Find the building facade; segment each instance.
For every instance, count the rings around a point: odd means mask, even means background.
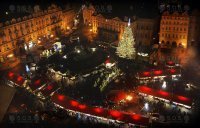
[[[72,27],[75,14],[76,13],[72,10],[63,10],[55,5],[51,5],[47,10],[38,10],[27,16],[21,17],[19,17],[16,19],[9,20],[3,23],[0,23],[0,62],[4,62],[10,58],[18,54],[19,49],[22,48],[26,47],[28,49],[34,44],[38,44],[38,39],[42,36],[50,37],[52,35],[56,34],[57,29],[58,30],[63,31],[67,29],[67,27]]]
[[[198,45],[198,44],[200,41],[200,11],[196,10],[195,10],[191,13],[190,17],[190,21],[189,32],[188,37],[189,35],[188,44],[189,46]]]
[[[172,13],[170,13],[167,11],[162,14],[160,25],[159,42],[160,43],[162,47],[169,47],[167,48],[176,47],[182,47],[187,48],[188,44],[189,34],[190,18],[187,12],[181,13],[176,12]]]
[[[155,30],[155,21],[154,19],[144,18],[138,18],[135,16],[129,17],[123,16],[125,17],[118,17],[112,16],[108,17],[105,15],[99,13],[97,14],[94,7],[91,4],[89,7],[85,7],[83,11],[84,24],[87,25],[91,25],[92,31],[94,33],[99,34],[97,35],[104,38],[102,39],[105,39],[112,42],[113,41],[118,40],[120,39],[125,27],[128,23],[128,20],[130,17],[131,21],[131,26],[134,36],[136,43],[136,44],[145,45],[150,45],[153,39],[152,37],[153,33]]]

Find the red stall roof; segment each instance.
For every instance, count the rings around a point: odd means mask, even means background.
[[[87,104],[82,104],[75,100],[73,100],[68,97],[67,96],[55,93],[52,97],[52,101],[57,104],[67,109],[84,113],[89,114],[95,116],[102,117],[110,119],[118,120],[126,123],[130,123],[138,125],[142,125],[144,126],[148,125],[149,122],[149,118],[145,117],[141,115],[130,113],[123,112],[115,110],[111,110],[98,107],[94,107],[86,105]]]
[[[59,88],[58,84],[54,83],[49,83],[46,87],[41,90],[42,95],[46,97],[49,96],[50,96],[50,94],[57,90]]]
[[[38,77],[34,78],[31,80],[31,84],[28,86],[30,87],[32,91],[34,91],[39,88],[43,86],[45,84],[45,80],[40,78],[36,78]]]
[[[166,64],[166,65],[171,66],[175,66],[175,62],[171,61],[167,61]]]
[[[172,75],[176,75],[181,74],[181,70],[179,69],[178,69],[172,68],[174,69],[170,69],[160,70],[162,69],[152,70],[140,72],[138,73],[140,78],[145,77],[161,76]]]
[[[138,86],[138,90],[141,94],[142,93],[153,96],[165,99],[171,101],[181,104],[187,105],[190,106],[192,105],[192,101],[188,98],[183,96],[178,95],[174,95],[168,92],[162,90],[158,90],[148,87],[145,85],[140,85],[142,86]]]
[[[17,84],[18,85],[22,86],[25,80],[22,76],[19,75],[12,72],[8,72],[7,77],[7,79]]]

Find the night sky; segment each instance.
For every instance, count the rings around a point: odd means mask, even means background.
[[[38,4],[42,6],[47,6],[51,4],[51,3],[55,3],[61,6],[68,3],[75,3],[73,4],[81,3],[85,3],[86,1],[99,4],[104,4],[109,3],[122,5],[135,4],[145,3],[147,5],[153,6],[152,7],[156,5],[157,6],[159,2],[160,1],[161,4],[161,2],[170,3],[180,3],[189,5],[192,8],[199,8],[200,10],[200,5],[199,5],[197,0],[6,0],[2,0],[0,6],[1,6],[1,10],[6,8],[9,7],[10,4],[19,5],[33,5]]]
[[[86,4],[91,3],[95,6],[100,6],[98,7],[104,6],[105,8],[109,5],[113,6],[112,7],[112,15],[118,14],[118,17],[123,16],[132,16],[137,15],[135,16],[150,18],[158,16],[160,12],[159,8],[161,3],[169,3],[172,5],[177,5],[178,3],[182,5],[182,6],[187,5],[189,5],[190,9],[190,11],[197,8],[200,10],[200,5],[199,5],[197,0],[2,0],[0,6],[0,22],[3,22],[13,18],[20,17],[27,14],[23,14],[5,15],[7,14],[5,13],[10,11],[10,6],[15,6],[15,10],[18,6],[27,6],[25,7],[31,6],[32,8],[36,5],[40,5],[40,9],[44,10],[45,9],[53,3],[54,3],[62,8],[63,8],[67,5],[74,6],[78,8],[83,4]],[[131,7],[134,9],[130,10],[130,8]],[[13,17],[11,18],[8,17]]]

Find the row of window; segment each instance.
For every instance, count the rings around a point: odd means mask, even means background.
[[[173,30],[174,31],[182,31],[186,32],[188,30],[184,27],[185,28],[181,27],[180,28],[178,27],[171,27],[165,26],[167,27],[162,27],[163,32],[164,30],[169,31]]]
[[[186,39],[186,35],[182,35],[174,34],[170,34],[164,33],[166,34],[163,33],[161,34],[164,39],[164,37],[167,38],[175,38],[179,39],[177,38],[182,39]]]
[[[142,26],[137,25],[137,29],[140,30],[152,30],[152,27],[150,26],[144,26],[140,25]]]
[[[164,21],[160,22],[164,25],[164,24],[169,25],[188,25],[188,23],[187,22],[177,21]]]
[[[164,16],[161,18],[166,19],[172,20],[170,19],[175,20],[188,20],[188,17],[177,17],[169,16],[171,17]]]
[[[10,50],[13,49],[9,47],[8,44],[6,44],[0,47],[0,53],[3,52],[5,52]],[[14,43],[12,43],[12,47],[14,47]]]
[[[151,39],[152,35],[151,37],[151,34],[146,34],[148,33],[143,34],[145,33],[136,33],[136,37],[141,38],[146,38]]]

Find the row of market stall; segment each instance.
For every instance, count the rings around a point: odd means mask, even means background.
[[[51,96],[54,92],[60,88],[60,86],[55,82],[48,81],[48,80],[43,78],[37,77],[32,78],[34,79],[28,80],[24,78],[24,77],[14,73],[15,72],[9,72],[7,75],[7,83],[9,86],[16,87],[21,87],[25,88],[30,92],[42,99],[45,99]]]
[[[125,112],[97,107],[90,106],[81,103],[68,97],[69,96],[62,95],[56,92],[60,87],[57,83],[52,83],[45,79],[43,79],[36,77],[31,80],[30,81],[21,76],[16,74],[13,72],[9,72],[7,75],[8,84],[13,87],[21,87],[25,88],[29,91],[37,96],[42,99],[45,99],[49,97],[54,104],[56,106],[63,109],[76,113],[82,114],[86,116],[95,118],[101,121],[109,121],[117,123],[121,123],[130,124],[138,126],[147,126],[149,123],[149,118],[138,114]]]
[[[167,68],[165,69],[157,69],[149,70],[141,72],[138,72],[136,75],[136,79],[138,79],[140,83],[144,83],[151,82],[155,81],[162,80],[167,77],[171,77],[173,81],[174,80],[179,80],[181,76],[181,69],[179,68]]]
[[[157,90],[149,87],[145,85],[140,85],[142,86],[138,86],[137,90],[139,93],[140,94],[146,96],[153,96],[151,97],[156,98],[160,100],[164,101],[168,103],[170,103],[170,102],[176,105],[177,105],[190,109],[192,106],[192,100],[189,98],[181,95],[177,95],[172,93],[161,90]]]

